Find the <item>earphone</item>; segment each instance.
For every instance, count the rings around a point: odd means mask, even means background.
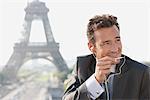
[[[119,57],[115,59],[123,59],[123,63],[121,64],[119,68],[119,72],[111,74],[110,74],[104,82],[105,86],[106,86],[106,90],[107,100],[109,100],[110,96],[109,98],[109,92],[107,83],[112,76],[120,75],[122,72],[122,68],[126,61],[126,59],[124,55],[123,57]],[[93,51],[93,55],[96,60],[96,56]]]
[[[126,59],[124,55],[122,58],[121,56],[121,60],[123,57],[123,62],[120,66],[119,68],[119,72],[117,73],[112,74],[108,76],[109,77],[105,80],[104,84],[105,83],[106,88],[107,100],[109,100],[110,96],[109,98],[109,92],[107,83],[112,76],[120,75],[122,72],[122,68],[126,61]]]
[[[105,81],[105,82],[109,82],[108,81],[110,78],[111,77],[114,75],[115,76],[116,75],[120,75],[122,71],[123,70],[121,70],[126,61],[126,60],[125,56],[119,58],[122,59],[123,59],[123,63],[121,64],[119,68],[119,72],[118,73],[114,73],[108,76],[108,77]]]
[[[119,68],[119,72],[118,73],[114,73],[108,76],[106,80],[105,81],[105,82],[109,82],[108,81],[113,75],[115,75],[113,76],[121,74],[121,71],[123,70],[121,70],[126,61],[126,59],[124,55],[123,57],[119,57],[115,59],[123,59],[123,63],[121,64]],[[93,55],[96,60],[96,56],[93,52],[92,56]]]

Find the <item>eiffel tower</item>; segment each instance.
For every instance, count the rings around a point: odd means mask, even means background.
[[[21,66],[23,64],[27,61],[31,59],[40,58],[42,58],[50,61],[56,66],[58,71],[66,73],[68,70],[67,64],[66,64],[59,51],[59,43],[56,43],[53,36],[49,21],[47,14],[49,11],[50,10],[46,7],[44,2],[40,2],[39,0],[35,0],[31,2],[30,2],[25,9],[26,14],[24,19],[25,21],[24,26],[24,30],[22,34],[23,38],[19,43],[15,43],[14,48],[13,54],[11,56],[3,70],[4,71],[2,71],[6,79],[11,80],[16,78],[17,73]],[[46,39],[46,42],[33,42],[35,43],[29,42],[30,34],[32,23],[33,20],[41,20],[43,23]]]

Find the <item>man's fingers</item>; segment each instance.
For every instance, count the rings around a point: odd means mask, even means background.
[[[97,58],[96,61],[98,63],[110,62],[109,63],[114,65],[115,64],[119,63],[119,62],[122,57],[112,58],[114,57],[105,56],[107,57],[104,57],[100,59]]]
[[[115,63],[115,58],[107,56],[104,57],[99,59],[100,58],[95,59],[98,61],[114,61]]]
[[[118,64],[121,58],[117,57],[115,58],[107,56],[105,57],[104,57],[100,59],[96,59],[96,63],[95,76],[97,80],[101,83],[102,82],[104,82],[107,77],[107,75],[111,74],[110,73],[110,69],[112,66],[113,65],[117,64],[117,62]]]
[[[100,66],[111,65],[113,64],[112,61],[98,61],[97,64],[97,66]]]
[[[104,66],[100,65],[102,66],[97,65],[96,68],[98,68],[98,70],[105,70],[110,69],[112,65],[108,64],[109,65],[102,65]]]

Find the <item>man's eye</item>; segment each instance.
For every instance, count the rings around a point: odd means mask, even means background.
[[[110,42],[105,42],[104,45],[110,45],[112,43]]]
[[[117,39],[117,41],[120,41],[120,39]]]

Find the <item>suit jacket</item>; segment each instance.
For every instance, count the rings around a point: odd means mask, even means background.
[[[114,76],[113,83],[113,89],[112,100],[150,100],[150,68],[140,63],[129,58],[130,57],[125,56],[126,61],[125,62],[125,63],[121,69],[122,71],[120,75]],[[77,57],[77,62],[72,75],[67,81],[65,85],[66,85],[66,90],[63,97],[63,100],[91,100],[89,93],[86,86],[85,81],[94,73],[95,69],[96,61],[93,55],[86,55],[88,56]],[[123,62],[123,60],[121,60],[119,64],[116,65],[116,70],[117,72],[120,66]],[[101,95],[95,100],[106,99],[105,95]]]

